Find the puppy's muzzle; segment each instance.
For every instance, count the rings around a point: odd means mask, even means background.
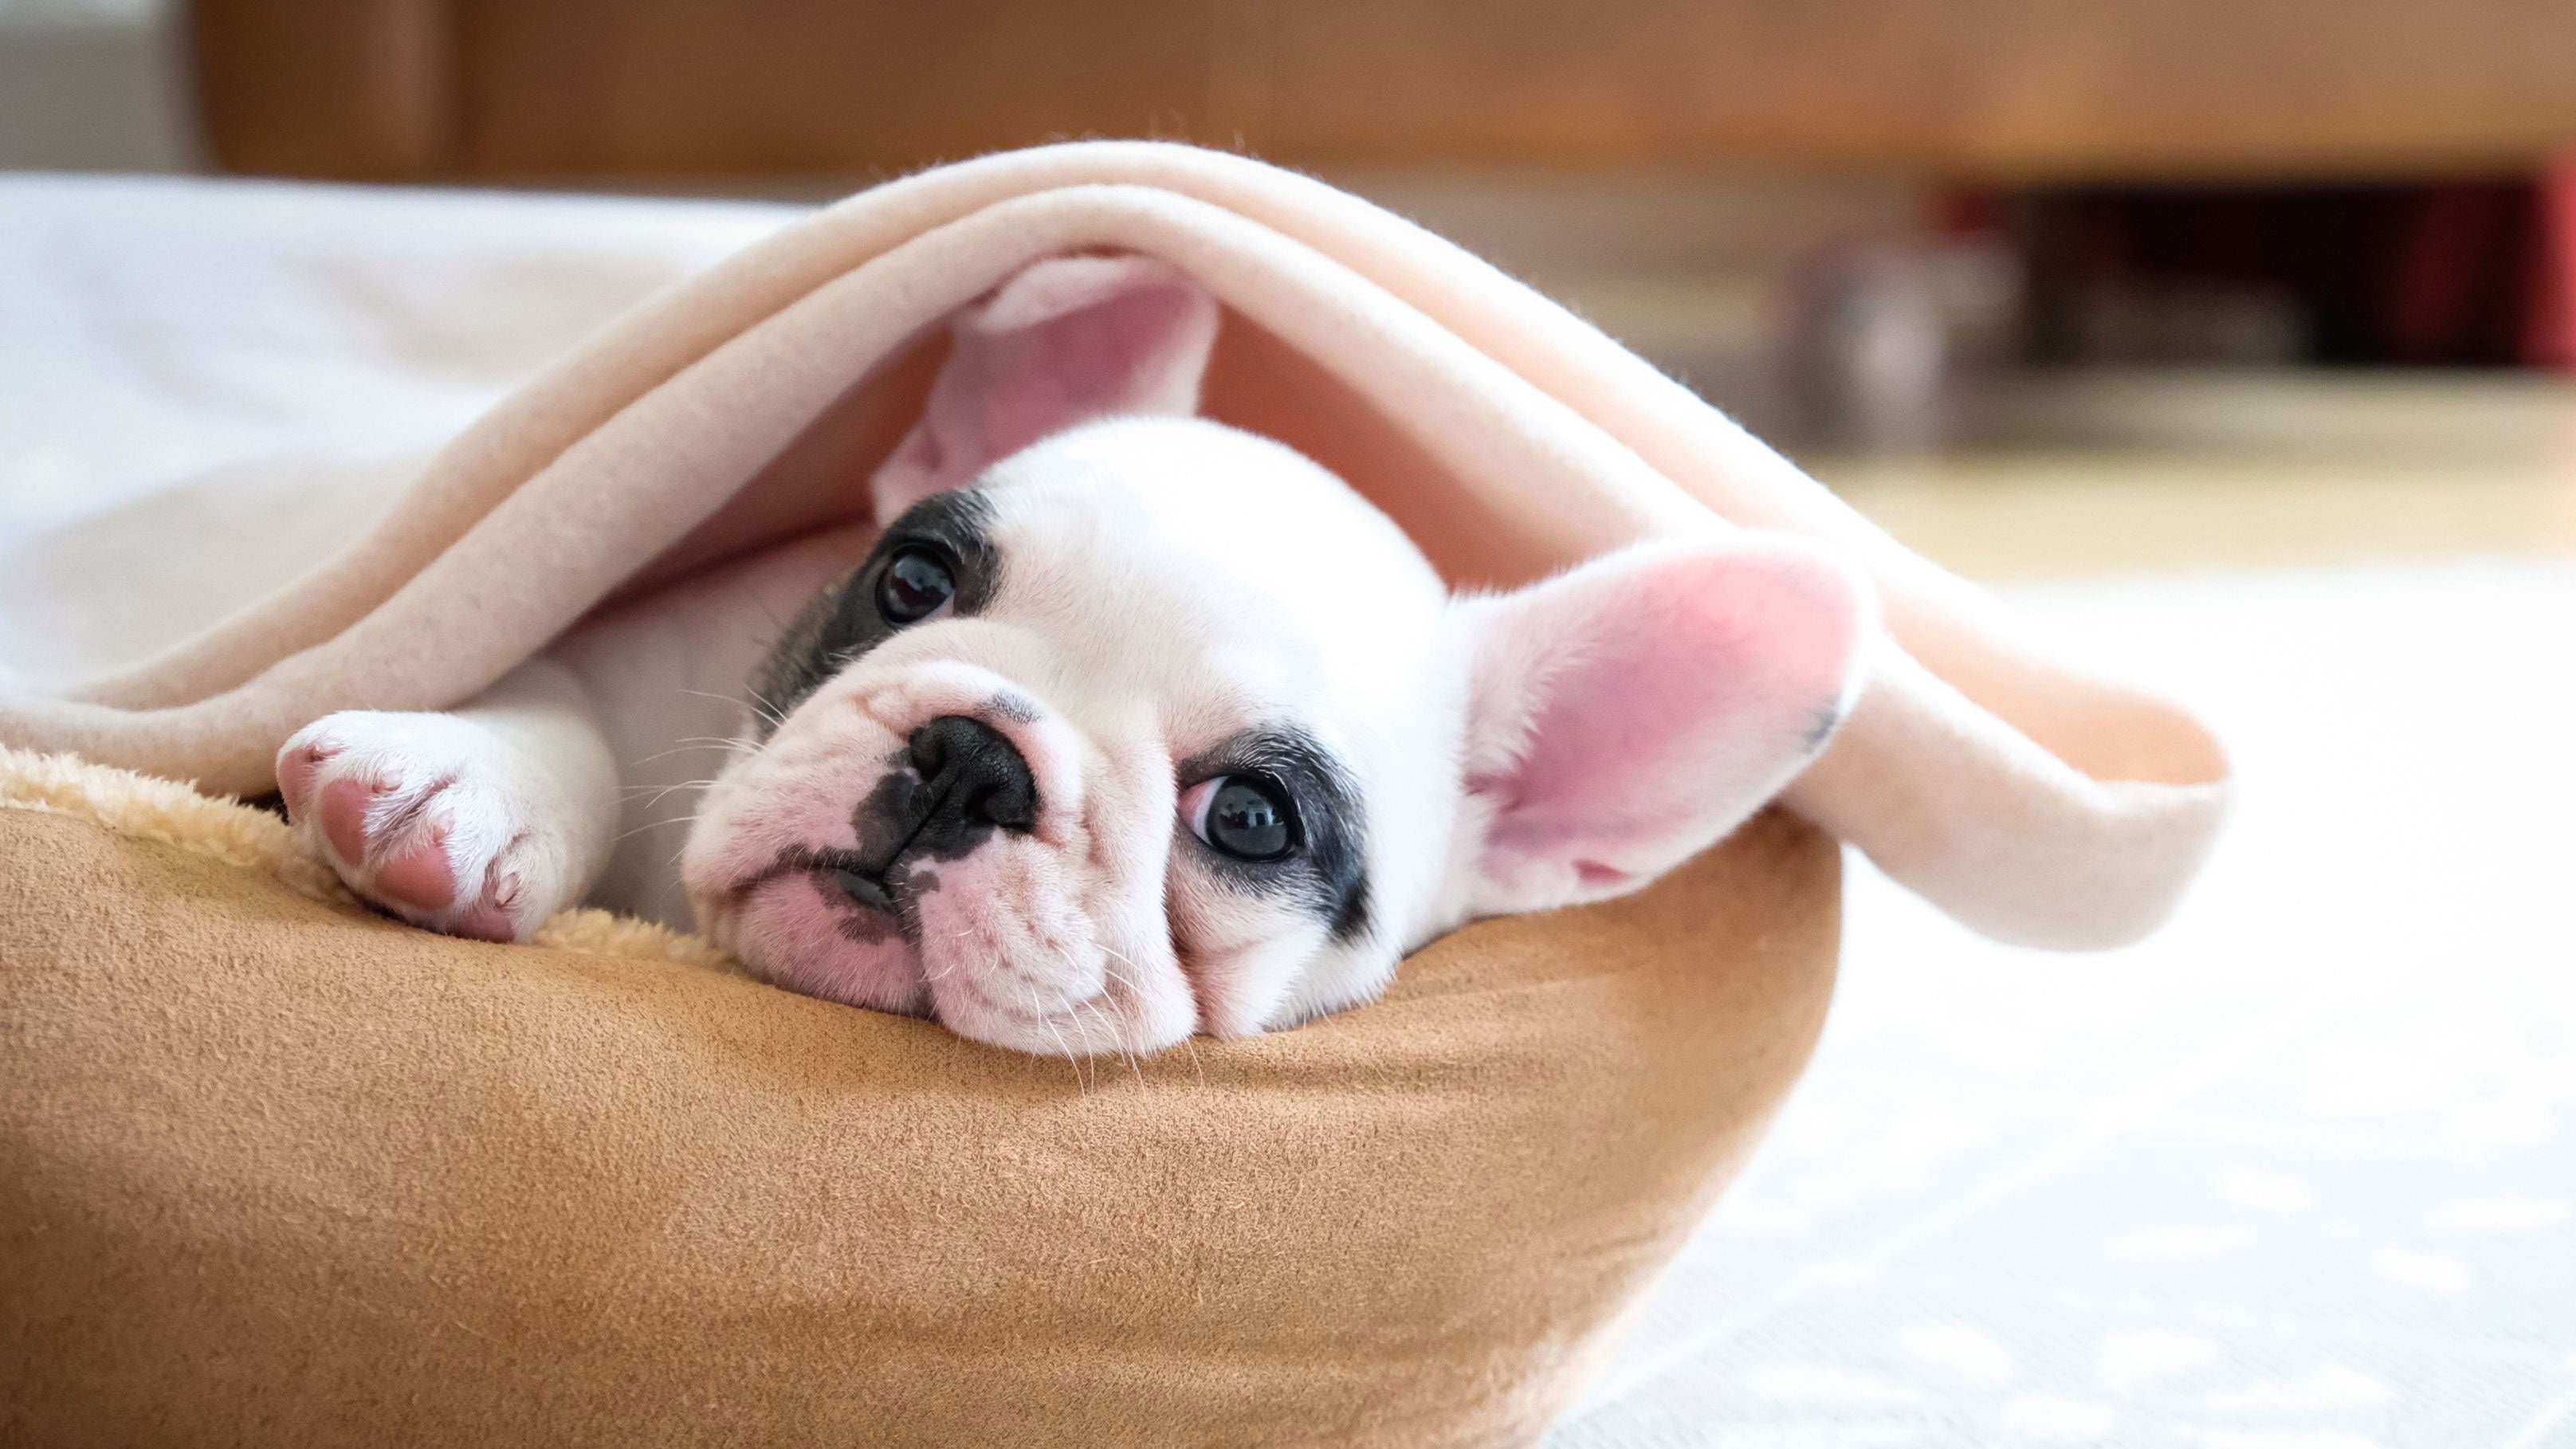
[[[854,824],[860,847],[857,859],[834,873],[842,890],[858,903],[879,910],[892,910],[895,904],[887,885],[888,874],[899,861],[912,858],[951,860],[966,856],[998,830],[1027,834],[1037,823],[1039,803],[1032,773],[1022,754],[1005,736],[977,719],[952,714],[931,720],[909,734],[906,755],[910,769],[897,769],[861,806]]]

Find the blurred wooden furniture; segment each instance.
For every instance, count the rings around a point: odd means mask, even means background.
[[[2576,559],[2576,379],[2476,370],[2176,370],[2108,368],[2022,374],[1989,396],[1988,441],[1930,455],[1799,453],[1799,461],[1902,542],[1949,568],[1985,582],[2252,570],[2302,570],[2441,560]]]
[[[2524,170],[2576,139],[2576,3],[2563,0],[1833,0],[1100,0],[1079,6],[1014,0],[195,0],[190,9],[199,92],[215,153],[234,171],[363,178],[522,178],[836,174],[909,168],[938,158],[1080,134],[1160,135],[1248,149],[1286,164],[1456,163],[1628,167],[1831,165],[1924,170],[1985,179],[2458,174]]]

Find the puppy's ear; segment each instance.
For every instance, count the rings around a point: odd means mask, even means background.
[[[1873,607],[1864,586],[1843,564],[1803,543],[1749,537],[1728,543],[1640,544],[1511,594],[1462,601],[1473,644],[1465,755],[1469,810],[1487,818],[1470,909],[1480,915],[1515,913],[1608,898],[1637,888],[1718,840],[1761,806],[1821,750],[1853,700]]]
[[[924,415],[881,467],[871,485],[878,520],[889,520],[925,496],[969,482],[987,466],[1053,433],[1101,417],[1138,414],[1194,414],[1218,323],[1215,300],[1173,265],[1143,256],[1077,256],[1035,262],[954,319],[951,350],[930,392]]]

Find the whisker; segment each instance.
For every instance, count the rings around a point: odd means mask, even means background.
[[[1101,1054],[1088,1039],[1089,1033],[1086,1027],[1085,1059],[1090,1065],[1092,1073],[1092,1085],[1097,1088]],[[1082,1003],[1074,1001],[1065,993],[1058,991],[1058,997],[1061,1007],[1069,1013],[1072,1021],[1076,1023],[1082,1022]]]
[[[1103,1033],[1107,1035],[1111,1046],[1133,1072],[1140,1087],[1145,1085],[1140,1062],[1120,1038],[1108,1013],[1093,1002],[1079,1002],[1070,1004],[1077,1015],[1087,1013],[1098,1022]]]
[[[748,757],[758,752],[758,746],[738,739],[711,737],[691,737],[678,741],[673,747],[631,762],[637,765],[649,764],[667,757],[697,749],[720,748]]]
[[[1088,1086],[1084,1083],[1082,1065],[1070,1045],[1036,996],[1035,989],[1032,985],[1028,990],[1032,1001],[1033,1015],[1057,1042],[1073,1072],[1079,1094],[1088,1097]]]
[[[622,804],[634,804],[633,797],[652,791],[650,798],[642,802],[641,808],[650,810],[670,795],[683,790],[708,788],[715,784],[715,780],[695,780],[681,782],[664,787],[644,786],[621,787],[621,792],[628,797]]]
[[[740,697],[682,687],[680,693],[742,707],[747,705],[773,726],[783,722],[784,713],[754,689],[744,691],[751,697],[748,701]]]
[[[745,692],[749,695],[755,706],[774,726],[784,721],[787,711],[766,698],[756,687],[746,685]]]
[[[1143,969],[1134,959],[1115,949],[1100,943],[1097,948],[1106,956],[1128,968],[1128,980],[1131,985],[1142,980]],[[1192,1061],[1194,1072],[1200,1085],[1204,1086],[1206,1081],[1203,1063],[1197,1058],[1194,1045],[1190,1037],[1185,1036],[1181,1043]],[[1138,1059],[1131,1055],[1131,1064]]]
[[[1139,984],[1142,979],[1142,967],[1131,958],[1112,948],[1100,944],[1099,948],[1103,955],[1127,968],[1126,982],[1131,986]]]
[[[612,846],[621,843],[630,837],[651,830],[674,826],[693,826],[701,817],[703,812],[692,812],[685,815],[649,821],[622,832],[613,839]],[[686,847],[685,842],[680,851],[675,853],[672,863],[676,865],[680,854],[685,854]]]

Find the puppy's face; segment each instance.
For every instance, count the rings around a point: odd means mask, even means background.
[[[882,1009],[931,1015],[965,1035],[1037,1052],[1165,1045],[1194,1030],[1243,1033],[1368,994],[1381,982],[1412,922],[1389,917],[1418,897],[1457,799],[1453,658],[1441,648],[1446,590],[1402,534],[1333,478],[1285,448],[1201,421],[1141,419],[1100,424],[1052,438],[992,469],[973,487],[926,498],[891,522],[868,560],[816,605],[780,648],[759,694],[785,716],[712,790],[686,864],[704,921],[743,959],[793,989]]]
[[[1744,546],[1638,549],[1506,597],[1455,600],[1405,534],[1332,475],[1283,446],[1186,416],[1214,327],[1213,304],[1157,263],[1089,258],[1039,263],[964,320],[924,422],[875,481],[884,532],[868,558],[792,626],[756,687],[756,744],[711,786],[682,861],[701,925],[761,975],[807,994],[933,1018],[976,1040],[1043,1054],[1157,1050],[1195,1032],[1234,1036],[1276,1027],[1373,997],[1405,950],[1473,915],[1534,909],[1631,890],[1732,827],[1821,745],[1848,696],[1860,605],[1838,570],[1802,552]]]

